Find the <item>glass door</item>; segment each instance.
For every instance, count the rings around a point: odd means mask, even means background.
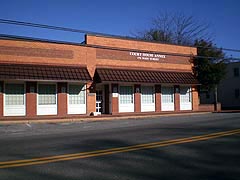
[[[103,91],[101,90],[96,90],[96,113],[98,114],[102,114],[103,112]]]

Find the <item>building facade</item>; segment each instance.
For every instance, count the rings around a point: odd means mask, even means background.
[[[226,77],[222,80],[218,86],[218,93],[217,91],[218,97],[218,102],[221,103],[221,106],[223,110],[239,110],[240,108],[240,62],[231,62],[226,64]],[[200,103],[207,104],[213,104],[215,100],[213,90],[211,91],[205,91],[199,92],[200,98]]]
[[[227,66],[227,73],[225,79],[220,83],[219,88],[219,102],[221,102],[223,110],[224,109],[231,109],[233,110],[240,109],[240,62],[235,62],[233,63],[228,63]]]
[[[101,114],[151,113],[172,112],[199,111],[199,103],[197,87],[199,84],[193,75],[192,66],[192,57],[197,54],[196,48],[192,47],[155,43],[124,38],[94,35],[86,35],[84,44],[70,44],[58,42],[52,42],[29,39],[0,39],[0,119],[7,119],[15,117],[19,118],[62,117],[83,116]]]

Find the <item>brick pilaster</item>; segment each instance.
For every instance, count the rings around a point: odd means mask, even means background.
[[[37,82],[26,82],[26,116],[29,117],[33,117],[37,115]]]

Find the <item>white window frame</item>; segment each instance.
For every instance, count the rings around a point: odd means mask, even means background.
[[[161,107],[162,111],[174,111],[175,109],[175,103],[174,90],[174,86],[165,86],[167,85],[161,87]],[[172,97],[173,101],[170,103],[163,102],[163,95],[162,91],[163,93],[162,89],[166,87],[167,88],[172,88],[173,92]]]
[[[133,85],[125,84],[120,84],[122,85],[118,85],[118,94],[119,94],[118,98],[118,102],[119,112],[134,112],[134,99],[135,101],[134,96],[134,87]],[[127,86],[132,87],[132,101],[133,99],[132,103],[126,104],[121,104],[120,101],[120,95],[121,97],[120,91],[120,87],[123,86]]]
[[[154,85],[141,85],[141,112],[151,112],[155,111],[155,89]],[[153,102],[151,103],[143,103],[143,100],[142,87],[152,87],[153,89],[153,95],[152,93],[153,98]]]
[[[191,86],[180,86],[180,110],[192,110],[192,90]],[[190,98],[189,96],[190,100],[191,101],[186,102],[182,102],[182,97],[183,95],[181,93],[181,88],[188,88],[189,89],[189,93],[188,91]]]
[[[38,82],[37,85],[37,115],[57,115],[58,111],[58,99],[57,92],[58,94],[57,90],[58,86],[57,88],[57,83],[53,82]],[[39,90],[39,85],[42,84],[55,85],[56,89],[55,87],[56,104],[43,105],[39,105],[39,92],[38,94]]]
[[[67,95],[67,108],[68,114],[86,114],[87,100],[86,91],[87,91],[86,87],[87,87],[85,83],[68,83],[67,92],[68,92]],[[69,101],[69,86],[71,85],[84,85],[83,87],[85,91],[84,90],[85,104],[70,104]]]
[[[3,107],[4,105],[3,112],[4,110],[3,115],[6,116],[26,116],[26,83],[21,81],[20,82],[18,81],[6,81],[8,82],[4,82],[3,95]],[[22,105],[6,105],[6,101],[5,103],[6,97],[6,93],[5,95],[6,90],[5,85],[8,84],[23,84],[24,86],[24,104]]]

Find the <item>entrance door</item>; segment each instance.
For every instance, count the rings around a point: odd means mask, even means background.
[[[69,84],[68,91],[68,114],[86,114],[86,86],[83,84]]]
[[[161,91],[162,93],[161,99],[162,111],[174,111],[174,88],[172,87],[162,87]]]
[[[180,87],[180,110],[192,110],[192,101],[191,92],[191,88],[189,87]]]
[[[103,91],[101,90],[96,90],[96,110],[97,114],[102,114],[103,112]]]
[[[131,86],[120,86],[119,91],[119,112],[134,112],[134,106],[133,91],[133,87]]]
[[[4,116],[25,116],[26,112],[25,103],[25,91],[24,84],[10,83],[6,83],[5,85],[4,102]]]

